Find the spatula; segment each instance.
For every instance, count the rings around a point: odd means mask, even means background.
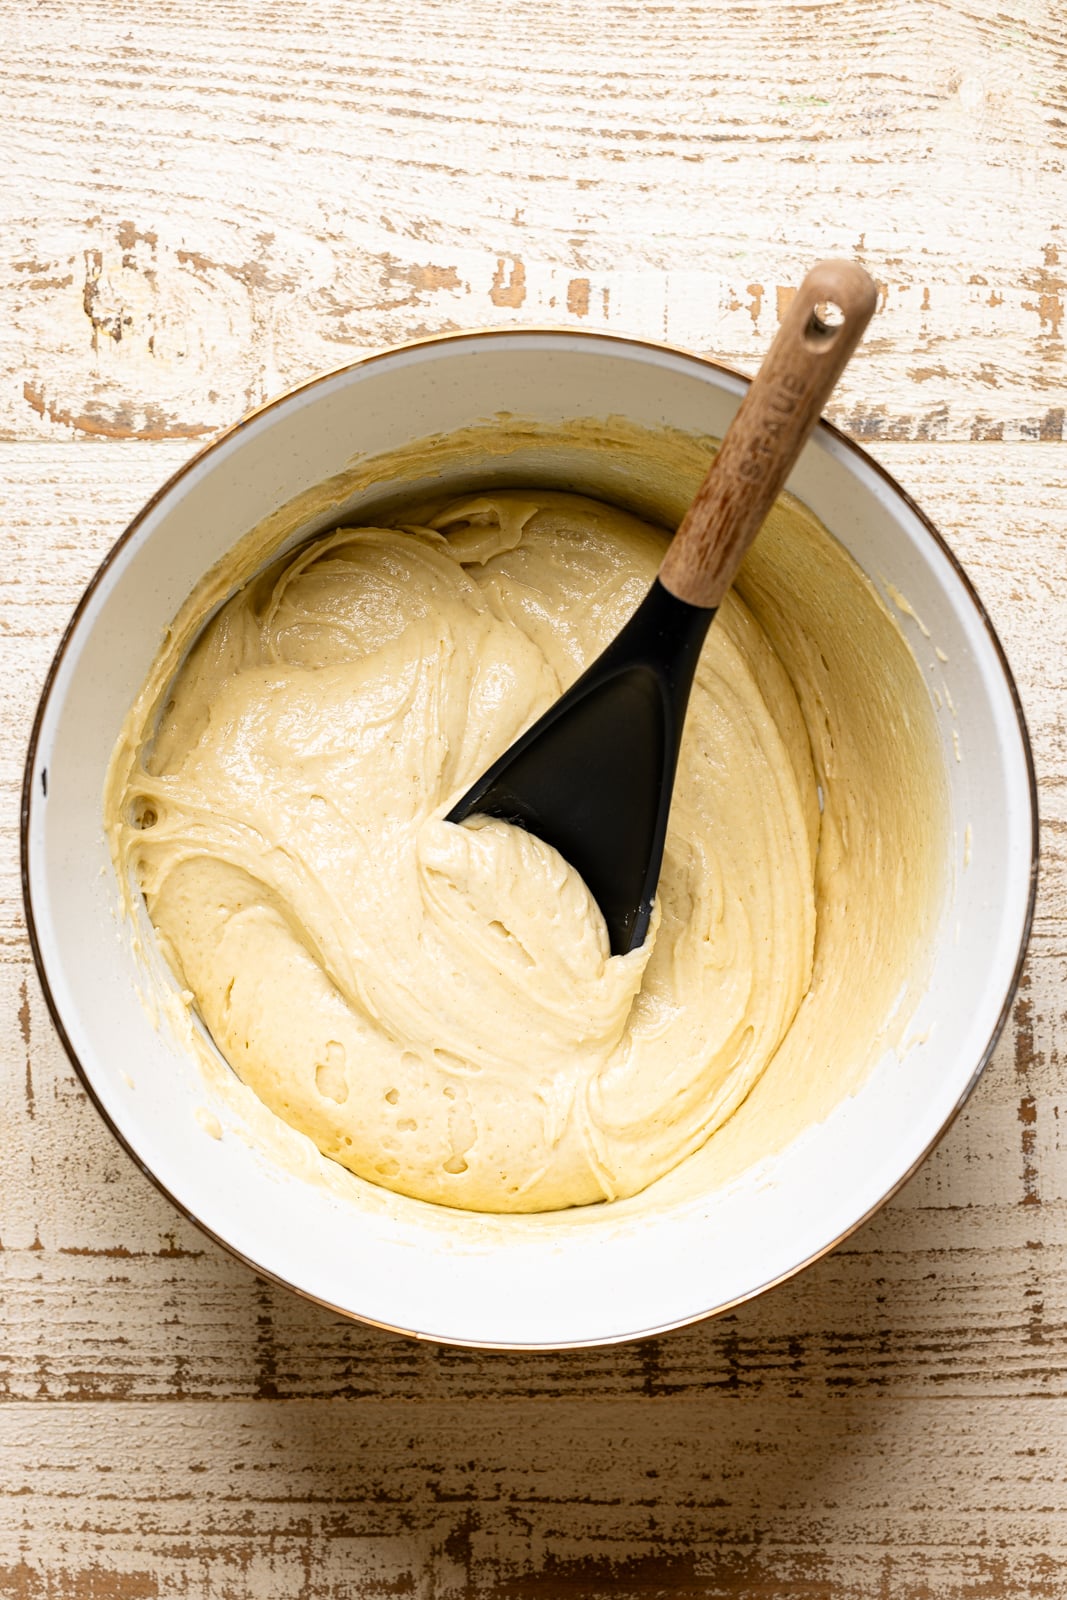
[[[875,310],[876,287],[858,263],[830,259],[813,266],[784,315],[781,326],[659,568],[649,593],[615,639],[565,694],[498,759],[447,815],[453,823],[481,814],[518,824],[550,844],[579,872],[604,915],[613,954],[623,954],[645,942],[657,888],[686,707],[701,647],[717,609]]]

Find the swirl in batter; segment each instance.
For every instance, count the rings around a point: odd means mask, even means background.
[[[768,634],[736,591],[726,598],[703,651],[689,710],[653,927],[644,948],[612,958],[601,916],[580,878],[555,851],[518,828],[480,818],[460,828],[442,820],[452,802],[578,675],[621,626],[645,592],[662,556],[664,534],[625,512],[570,494],[506,491],[428,509],[403,526],[343,528],[302,547],[238,591],[210,621],[173,682],[157,730],[131,769],[111,820],[119,865],[139,882],[167,957],[226,1059],[268,1107],[354,1173],[419,1199],[490,1212],[549,1210],[634,1194],[681,1163],[733,1114],[779,1050],[812,986],[819,907],[820,787],[833,760],[817,759],[796,688]],[[842,869],[827,840],[822,876]]]

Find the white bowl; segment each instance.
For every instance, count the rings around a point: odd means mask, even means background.
[[[105,768],[120,727],[177,610],[206,571],[252,527],[324,480],[338,478],[338,502],[315,521],[327,526],[390,488],[344,494],[354,450],[373,456],[510,411],[545,425],[619,415],[643,427],[722,435],[745,387],[744,378],[690,355],[625,339],[569,332],[504,331],[448,336],[384,353],[309,383],[263,408],[200,453],[157,494],[116,543],[82,598],[49,671],[32,733],[23,800],[23,874],[30,938],[52,1017],[75,1068],[118,1139],[175,1204],[212,1236],[260,1271],[349,1316],[438,1341],[502,1347],[565,1347],[645,1336],[738,1305],[831,1249],[893,1193],[928,1152],[975,1085],[1007,1017],[1029,932],[1036,870],[1036,806],[1032,763],[1020,704],[999,641],[968,580],[933,527],[884,470],[829,425],[820,425],[789,482],[885,593],[903,591],[941,648],[954,717],[939,714],[954,842],[946,914],[913,1031],[921,1040],[900,1060],[888,1052],[855,1095],[782,1151],[721,1189],[669,1205],[588,1208],[536,1218],[470,1217],[387,1194],[366,1184],[330,1185],[314,1163],[278,1162],[230,1103],[216,1102],[193,1056],[181,1050],[140,999],[144,980],[115,912],[117,892],[100,817]],[[563,449],[549,464],[533,445],[494,462],[497,481],[521,482],[550,470],[559,486],[588,487],[586,468]],[[440,476],[405,487],[447,489],[459,470],[442,450]],[[216,1114],[224,1137],[204,1135]]]

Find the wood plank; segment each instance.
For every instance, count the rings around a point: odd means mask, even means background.
[[[519,1599],[534,1593],[636,1600],[671,1595],[776,1600],[959,1600],[1014,1594],[1057,1600],[1067,1584],[1067,1497],[1060,1450],[1067,1422],[1067,1401],[986,1401],[981,1418],[959,1401],[906,1397],[892,1403],[817,1395],[745,1404],[727,1393],[684,1402],[586,1400],[573,1407],[524,1399],[479,1403],[428,1400],[419,1406],[338,1401],[19,1406],[0,1413],[0,1591],[33,1600],[57,1594],[137,1600],[164,1593],[195,1600],[248,1594],[263,1600],[315,1596]]]
[[[592,0],[580,10],[478,0],[422,13],[364,0],[357,23],[331,0],[289,9],[170,0],[147,11],[128,0],[87,0],[68,29],[55,3],[29,8],[8,0],[2,128],[10,196],[5,234],[12,268],[0,278],[0,437],[202,439],[268,393],[385,343],[461,326],[553,322],[671,340],[752,369],[768,345],[782,305],[815,253],[858,254],[883,286],[883,310],[835,400],[833,414],[862,439],[1063,438],[1065,37],[1053,7],[1026,0],[1006,19],[993,1],[916,5],[913,0],[757,7],[731,0],[682,0],[668,8]]]
[[[750,1398],[850,1394],[898,1400],[905,1395],[978,1400],[1067,1395],[1067,1229],[1061,1209],[1051,1220],[967,1207],[965,1214],[894,1209],[790,1284],[722,1319],[618,1349],[541,1356],[448,1350],[415,1343],[354,1325],[256,1277],[203,1240],[171,1245],[169,1218],[143,1194],[164,1241],[153,1251],[123,1245],[103,1254],[78,1246],[3,1255],[4,1336],[0,1390],[4,1402],[333,1397],[357,1400],[493,1399],[519,1395],[565,1399],[612,1397],[680,1399],[715,1392]]]

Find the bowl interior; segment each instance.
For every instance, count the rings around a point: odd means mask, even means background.
[[[26,781],[25,862],[31,929],[52,1012],[97,1104],[139,1162],[192,1218],[259,1269],[348,1314],[430,1338],[487,1345],[556,1346],[630,1338],[726,1308],[789,1274],[843,1237],[902,1181],[949,1121],[988,1058],[1010,1000],[1031,913],[1034,846],[1033,778],[1021,715],[996,637],[951,557],[907,498],[863,453],[823,426],[803,453],[788,485],[842,541],[897,613],[933,696],[949,794],[951,845],[948,897],[928,984],[902,1060],[889,1051],[855,1095],[779,1153],[718,1188],[583,1210],[529,1218],[472,1217],[388,1195],[332,1169],[297,1136],[269,1128],[248,1097],[214,1088],[144,999],[146,979],[116,918],[117,893],[100,819],[105,770],[116,736],[176,613],[206,571],[266,518],[275,548],[352,514],[366,520],[403,494],[466,489],[472,480],[468,431],[490,418],[522,412],[503,427],[511,443],[478,469],[478,483],[546,483],[677,516],[684,502],[639,453],[623,448],[632,428],[721,436],[744,390],[743,380],[694,357],[610,337],[569,333],[465,335],[385,354],[307,386],[253,416],[196,459],[136,520],[96,577],[59,652],[43,698]],[[432,435],[438,447],[405,463],[404,448]],[[592,444],[619,417],[617,452]],[[398,451],[385,479],[362,463]],[[221,1140],[205,1133],[205,1109],[219,1116]]]

